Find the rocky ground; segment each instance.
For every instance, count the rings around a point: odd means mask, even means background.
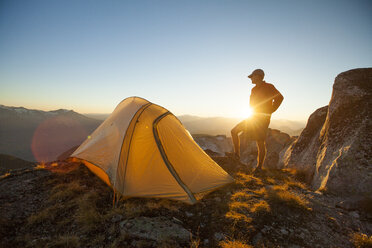
[[[7,247],[293,247],[372,247],[372,199],[367,196],[356,199],[343,199],[326,192],[312,192],[301,180],[303,175],[293,170],[267,170],[255,176],[246,168],[228,157],[213,157],[217,162],[236,179],[234,183],[204,196],[197,204],[192,205],[166,200],[137,198],[121,200],[113,206],[113,191],[84,166],[76,163],[58,162],[39,165],[37,169],[16,170],[2,176],[0,180],[0,247]]]

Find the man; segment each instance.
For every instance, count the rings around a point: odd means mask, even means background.
[[[250,139],[255,140],[258,148],[257,166],[255,171],[261,171],[266,155],[266,146],[265,141],[269,124],[270,122],[271,114],[276,111],[284,99],[280,92],[271,84],[264,82],[264,71],[260,69],[256,69],[247,77],[251,79],[252,83],[256,85],[251,91],[250,100],[250,105],[253,111],[252,117],[242,121],[235,126],[231,131],[234,148],[234,154],[237,159],[240,160],[240,147],[239,134],[243,132],[247,134]]]

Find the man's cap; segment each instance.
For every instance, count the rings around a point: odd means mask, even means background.
[[[264,75],[265,75],[263,70],[261,69],[255,69],[248,77],[250,78],[254,75],[258,75],[264,77]]]

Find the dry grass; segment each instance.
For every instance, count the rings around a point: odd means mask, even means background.
[[[241,172],[238,172],[235,176],[235,180],[236,184],[244,186],[263,186],[264,184],[261,179]]]
[[[233,210],[231,210],[225,214],[225,217],[234,221],[234,222],[241,221],[248,223],[251,223],[252,222],[252,218],[249,217],[243,214],[237,212]]]
[[[128,200],[128,201],[124,203],[121,207],[124,208],[124,211],[126,218],[130,218],[137,217],[141,216],[141,214],[146,213],[147,209],[145,205],[143,204],[139,204],[135,201],[132,201]]]
[[[61,184],[56,186],[51,190],[51,194],[49,198],[50,203],[51,202],[60,202],[69,200],[80,194],[84,192],[85,190],[78,182],[74,181],[68,184]]]
[[[223,248],[253,248],[253,246],[243,243],[245,242],[237,241],[222,241],[218,244]]]
[[[351,236],[351,242],[356,246],[354,247],[361,248],[368,248],[372,247],[372,236],[369,236],[365,234],[361,233],[353,233]]]
[[[253,192],[256,196],[260,197],[263,197],[267,192],[265,187],[261,187],[260,189],[256,190],[252,190],[252,194]]]
[[[180,210],[181,205],[177,202],[164,199],[160,199],[162,200],[157,200],[147,201],[145,205],[149,210],[154,210],[158,209],[163,208],[167,209],[168,211],[177,212]]]
[[[249,209],[250,207],[250,205],[246,202],[244,202],[234,201],[230,203],[229,206],[230,209]]]
[[[199,236],[195,237],[191,236],[190,239],[190,248],[198,248],[200,245],[200,240]]]
[[[51,223],[55,220],[58,215],[59,210],[58,206],[53,205],[49,207],[35,213],[28,217],[27,222],[28,225],[36,225],[41,224],[45,222],[51,222]]]
[[[288,189],[288,185],[278,185],[280,186],[275,186],[268,189],[267,190],[266,196],[267,200],[270,204],[271,205],[275,204],[276,206],[280,206],[292,209],[305,210],[307,211],[312,209],[308,208],[309,202],[302,196],[294,193],[289,190]]]
[[[313,178],[314,172],[309,169],[299,169],[289,168],[284,170],[284,171],[288,172],[292,177],[298,181],[299,181],[308,185],[310,184]]]
[[[83,231],[88,232],[96,230],[99,226],[100,223],[103,219],[102,215],[98,211],[96,204],[99,199],[99,197],[97,193],[92,191],[84,195],[78,202],[78,209],[75,220]]]
[[[232,194],[231,199],[231,200],[236,201],[241,201],[250,200],[248,199],[252,198],[252,193],[249,193],[244,190],[240,190],[242,191],[238,191]]]
[[[71,248],[80,247],[79,237],[78,237],[75,235],[62,235],[56,238],[55,238],[53,242],[46,247],[61,248]]]
[[[296,181],[290,180],[286,181],[286,184],[291,188],[295,188],[305,190],[307,189],[307,186],[305,184],[298,181]]]
[[[268,213],[272,212],[271,211],[271,209],[268,203],[264,200],[260,200],[260,201],[254,204],[253,205],[250,209],[250,212],[256,214],[260,215]]]

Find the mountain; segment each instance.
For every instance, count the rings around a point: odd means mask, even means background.
[[[90,118],[99,120],[103,121],[111,114],[102,114],[96,113],[98,114],[92,113],[86,113],[82,114]]]
[[[182,115],[178,117],[179,119],[190,133],[193,134],[221,135],[231,136],[230,131],[235,125],[241,121],[241,120],[237,118],[215,117],[203,117],[188,115]],[[305,122],[280,119],[272,119],[270,124],[270,128],[279,130],[292,136],[296,136],[299,135],[305,126]]]
[[[71,110],[60,109],[53,111],[49,111],[33,110],[22,107],[12,107],[0,105],[0,153],[15,156],[22,159],[30,161],[49,161],[54,160],[63,152],[81,143],[101,122],[101,121],[86,117]]]
[[[12,170],[16,169],[27,168],[31,168],[35,166],[35,163],[23,160],[10,155],[0,154],[0,175]]]

